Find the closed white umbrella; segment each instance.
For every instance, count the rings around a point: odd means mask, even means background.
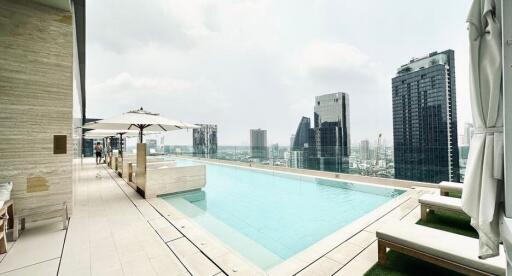
[[[471,142],[462,197],[463,210],[471,217],[471,225],[478,231],[480,242],[480,250],[479,255],[482,259],[499,255],[499,243],[500,239],[499,226],[499,205],[503,199],[503,145],[502,78],[501,35],[499,20],[497,16],[495,0],[474,0],[471,7],[467,21],[468,23],[470,47],[470,90],[471,106],[475,131]]]
[[[116,117],[97,121],[86,124],[82,127],[93,129],[103,129],[126,130],[139,130],[139,142],[142,143],[143,131],[169,131],[181,129],[188,129],[199,128],[199,126],[192,124],[174,120],[163,117],[156,113],[147,112],[141,107],[140,109],[128,112]]]

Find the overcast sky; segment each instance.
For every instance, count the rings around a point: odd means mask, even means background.
[[[468,51],[465,18],[471,2],[466,0],[372,0],[368,1],[286,0],[111,0],[107,1],[88,1],[87,6],[87,116],[91,118],[106,118],[142,106],[149,111],[158,112],[167,117],[194,123],[217,123],[219,145],[248,145],[250,128],[268,129],[268,143],[277,143],[287,146],[302,116],[313,117],[314,96],[334,92],[347,92],[350,98],[350,126],[352,145],[363,139],[375,140],[380,131],[390,143],[392,139],[391,79],[399,66],[408,62],[411,58],[425,55],[432,51],[455,50],[459,133],[465,122],[471,121],[468,92]],[[191,132],[183,131],[167,134],[165,142],[169,144],[191,144]]]

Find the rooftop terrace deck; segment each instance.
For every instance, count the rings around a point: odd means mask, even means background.
[[[74,212],[67,231],[60,230],[60,224],[30,225],[17,242],[9,244],[9,252],[1,257],[0,266],[0,274],[5,275],[186,275],[289,275],[293,274],[306,275],[360,275],[377,262],[375,230],[383,223],[395,220],[404,220],[414,223],[421,217],[417,199],[421,193],[433,191],[425,188],[409,190],[401,196],[352,224],[332,234],[306,250],[267,272],[260,270],[188,220],[176,210],[159,198],[150,200],[143,199],[122,179],[105,166],[95,166],[92,159],[85,159],[76,186]]]

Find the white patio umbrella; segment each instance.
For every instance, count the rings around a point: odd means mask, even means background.
[[[143,133],[145,131],[169,131],[181,129],[189,129],[198,128],[200,127],[193,124],[173,120],[163,117],[156,113],[147,112],[141,107],[140,109],[128,112],[116,117],[97,121],[86,124],[82,127],[93,129],[103,129],[126,130],[139,130],[139,142],[142,143]]]
[[[123,136],[128,137],[138,137],[139,135],[139,131],[137,130],[124,130],[102,129],[93,129],[84,133],[84,137],[87,138],[99,138],[114,137],[118,135],[120,136],[120,150],[119,152],[122,157],[123,155]],[[161,132],[155,131],[146,131],[145,134],[154,134],[159,133]]]
[[[471,142],[462,197],[463,210],[471,217],[471,225],[478,231],[480,242],[479,256],[484,259],[498,255],[500,238],[499,227],[499,206],[503,199],[503,161],[504,157],[503,146],[502,78],[501,35],[499,20],[497,16],[495,0],[474,0],[471,7],[467,21],[468,23],[470,47],[470,93],[472,114],[475,131]]]
[[[101,138],[114,136],[119,135],[123,135],[126,137],[138,137],[139,135],[139,131],[137,130],[123,130],[121,131],[117,130],[99,129],[93,129],[84,133],[84,137],[87,138]]]

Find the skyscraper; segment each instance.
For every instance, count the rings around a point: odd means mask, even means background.
[[[194,156],[209,157],[217,153],[217,125],[211,124],[195,124],[201,127],[193,130],[193,152]]]
[[[310,118],[302,117],[300,122],[297,128],[295,135],[292,136],[294,139],[291,144],[290,153],[290,166],[294,168],[308,168],[307,164],[308,164],[309,151],[310,133],[312,132]]]
[[[369,140],[365,139],[367,140],[362,140],[360,143],[360,159],[363,160],[369,160],[370,158]]]
[[[309,168],[325,171],[340,172],[347,172],[349,167],[350,144],[349,121],[349,98],[347,93],[338,92],[315,97],[314,118],[314,130],[310,135],[310,150],[308,164]]]
[[[392,81],[393,115],[395,178],[436,183],[443,181],[460,181],[456,109],[455,67],[453,50],[448,50],[440,53],[434,52],[425,57],[413,59],[407,64],[400,67]]]
[[[251,157],[253,158],[264,159],[268,159],[267,135],[267,130],[257,129],[251,129],[250,132],[250,139]]]

